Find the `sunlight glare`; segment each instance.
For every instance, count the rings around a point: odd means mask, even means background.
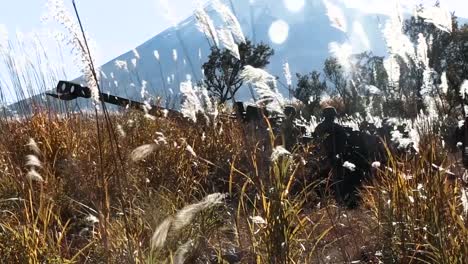
[[[282,44],[287,40],[289,33],[289,27],[288,23],[283,20],[275,20],[271,25],[269,29],[269,36],[272,42],[276,44]]]
[[[283,0],[285,6],[289,11],[293,12],[297,12],[301,11],[304,8],[305,4],[305,0]]]

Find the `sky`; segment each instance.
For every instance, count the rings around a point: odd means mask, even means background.
[[[84,26],[98,46],[98,63],[104,63],[126,52],[148,40],[169,27],[174,23],[190,16],[196,6],[196,1],[187,0],[76,0],[76,4],[80,13]],[[47,0],[0,0],[0,24],[6,26],[11,36],[15,31],[32,32],[45,26],[41,19],[45,13]],[[71,0],[64,0],[71,12],[72,10]],[[163,6],[168,6],[172,11],[170,16],[167,8]]]
[[[75,0],[85,27],[97,45],[97,63],[102,64],[132,49],[153,37],[177,22],[191,15],[200,2],[206,2],[206,0]],[[22,32],[32,32],[43,26],[41,19],[46,10],[47,0],[1,0],[0,17],[0,25],[4,24],[10,33],[18,30]],[[388,0],[334,0],[342,3],[348,7],[360,9],[372,13],[385,13],[391,10],[394,1]],[[468,17],[468,0],[440,0],[442,5],[451,10],[456,10],[459,16]],[[432,0],[401,0],[402,5],[410,9],[414,4],[421,3],[430,4],[436,1]],[[286,6],[301,6],[312,0],[283,0]],[[71,0],[64,0],[71,12]]]

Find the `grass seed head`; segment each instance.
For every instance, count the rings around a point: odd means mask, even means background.
[[[156,144],[145,144],[133,150],[130,155],[132,161],[135,162],[141,161],[148,157],[148,156],[156,150],[157,146]]]
[[[26,161],[25,165],[26,167],[30,167],[34,168],[34,167],[38,168],[42,168],[42,164],[38,157],[35,155],[27,155],[26,157]]]
[[[26,178],[31,181],[42,182],[44,182],[44,180],[42,176],[34,169],[32,169],[26,174]]]

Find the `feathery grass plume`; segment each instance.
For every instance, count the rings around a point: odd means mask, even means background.
[[[218,47],[219,47],[219,40],[216,29],[212,20],[202,7],[201,7],[197,9],[196,8],[195,15],[197,28],[210,39],[212,40],[214,45]]]
[[[393,9],[393,13],[390,18],[385,25],[383,29],[383,34],[387,45],[388,51],[390,55],[399,55],[404,59],[405,63],[409,63],[409,58],[415,58],[415,51],[414,46],[408,36],[403,33],[403,16],[399,4]]]
[[[345,16],[341,8],[327,0],[323,1],[327,10],[327,15],[331,23],[331,26],[336,28],[344,32],[345,34],[347,31],[347,21]]]
[[[152,107],[147,100],[145,100],[142,107],[145,114],[144,113],[144,117],[148,119],[153,121],[156,120],[156,117],[150,114],[149,112],[152,108]]]
[[[157,146],[156,142],[152,144],[146,144],[138,147],[132,151],[130,155],[131,159],[133,162],[137,162],[143,160],[156,150]]]
[[[380,89],[373,85],[365,85],[364,87],[365,91],[366,91],[371,95],[382,95],[382,91]]]
[[[166,241],[168,234],[173,222],[173,217],[171,216],[165,219],[158,227],[153,234],[152,238],[151,239],[151,246],[152,250],[158,249],[163,247]]]
[[[437,117],[438,113],[436,103],[437,98],[435,98],[432,96],[436,91],[437,86],[434,84],[435,80],[435,79],[438,75],[436,72],[427,65],[425,68],[423,72],[423,81],[422,86],[420,90],[420,93],[423,98],[425,106],[426,106],[429,118],[430,117]],[[429,63],[428,61],[427,59],[427,63]]]
[[[81,65],[81,71],[86,81],[87,86],[91,91],[91,96],[95,103],[100,103],[99,96],[98,85],[100,77],[100,71],[96,70],[94,76],[93,69],[93,65],[97,65],[86,48],[85,42],[79,26],[72,18],[64,4],[63,0],[48,0],[47,6],[48,10],[48,14],[44,18],[45,22],[51,19],[59,23],[67,30],[69,34],[63,35],[66,39],[63,40],[71,45],[75,61],[77,65]],[[91,50],[94,50],[94,42],[85,33],[85,37],[89,45]],[[98,53],[94,52],[92,53],[95,55]]]
[[[143,103],[144,112],[147,113],[152,109],[152,107],[146,99]]]
[[[212,117],[212,121],[216,120],[219,114],[219,112],[215,99],[211,98],[207,89],[205,85],[203,83],[202,85],[198,87],[198,92],[200,100],[204,109],[205,116],[206,115],[208,115]]]
[[[121,137],[126,137],[126,133],[122,126],[123,125],[118,124],[117,127],[117,131]]]
[[[230,30],[223,28],[217,30],[218,34],[220,43],[225,48],[230,51],[233,56],[239,60],[240,60],[240,55],[238,46],[235,42]]]
[[[197,113],[204,110],[203,109],[200,100],[193,86],[191,81],[185,81],[187,82],[182,82],[180,85],[180,90],[182,94],[183,98],[183,102],[181,106],[181,113],[186,117],[190,119],[195,122],[197,121]]]
[[[193,86],[190,80],[192,78],[188,75],[188,81],[180,83],[180,89],[182,96],[183,101],[181,107],[181,113],[186,117],[190,119],[195,122],[197,122],[197,114],[202,113],[209,123],[210,119],[207,117],[210,116],[215,120],[219,113],[216,105],[210,97],[206,88],[203,84],[200,86]]]
[[[342,44],[340,44],[336,42],[332,42],[330,43],[329,44],[329,50],[333,57],[335,57],[340,65],[343,67],[345,72],[349,72],[351,70],[351,66],[350,59],[352,55],[353,50],[352,45],[346,42]]]
[[[147,81],[145,80],[143,80],[142,83],[140,94],[143,99],[147,97],[149,94],[147,90]]]
[[[190,251],[193,246],[194,245],[192,240],[188,240],[187,242],[180,246],[179,246],[174,255],[173,262],[173,264],[184,264],[185,262],[187,253]]]
[[[95,216],[91,214],[90,214],[84,219],[88,222],[93,225],[99,223],[99,219]]]
[[[224,199],[226,198],[226,194],[214,193],[207,196],[201,201],[197,203],[186,206],[177,212],[174,218],[173,225],[175,232],[187,226],[198,213],[204,210],[223,203]]]
[[[0,24],[0,49],[6,48],[8,45],[8,31],[7,27],[3,24]]]
[[[282,115],[285,104],[285,100],[281,93],[277,90],[276,83],[276,78],[264,70],[248,65],[244,67],[244,68],[240,74],[240,76],[247,84],[249,83],[253,85],[260,98],[257,102],[259,104],[266,104],[267,110]]]
[[[26,161],[25,166],[30,167],[34,167],[41,168],[42,166],[42,164],[38,157],[35,155],[27,155],[26,157]]]
[[[389,81],[390,86],[395,88],[399,86],[401,73],[401,69],[398,61],[394,55],[390,55],[389,57],[384,60],[384,66],[385,70],[387,73]]]
[[[175,216],[170,216],[165,219],[158,227],[155,231],[151,239],[151,246],[152,250],[163,247],[164,245],[170,230],[178,231],[190,224],[195,216],[200,212],[204,210],[223,203],[226,196],[227,195],[219,193],[215,193],[207,196],[201,201],[197,203],[186,206],[177,212]]]
[[[289,63],[287,62],[286,61],[283,65],[283,73],[286,80],[286,83],[288,87],[291,87],[292,85],[292,75],[290,69]]]
[[[258,224],[262,225],[267,224],[267,221],[263,218],[260,216],[253,216],[255,217],[250,217],[250,218],[254,224]]]
[[[174,63],[175,62],[178,60],[178,56],[177,49],[173,49],[172,51]]]
[[[465,216],[467,216],[468,214],[468,194],[465,188],[462,188],[461,190],[461,194],[460,198],[462,203],[463,209]]]
[[[156,143],[159,144],[167,145],[168,144],[167,139],[163,133],[159,132],[157,132],[156,135],[158,136],[156,140]]]
[[[347,169],[353,172],[356,170],[356,165],[348,161],[345,161],[342,166]]]
[[[300,127],[305,129],[306,135],[312,135],[319,123],[317,117],[313,116],[309,119],[311,120],[306,120],[305,118],[301,116],[301,117],[295,120],[295,123],[297,127]]]
[[[462,84],[460,88],[460,95],[464,101],[464,99],[465,99],[468,92],[468,80],[465,80]]]
[[[449,11],[439,6],[433,6],[429,7],[425,7],[420,10],[416,10],[416,16],[423,18],[427,23],[431,23],[439,29],[448,33],[451,33],[453,29],[452,21],[452,17]]]
[[[44,180],[42,176],[33,168],[34,169],[29,170],[27,174],[26,173],[26,178],[31,181],[44,182]]]
[[[232,13],[231,9],[222,3],[218,0],[214,0],[212,3],[214,8],[219,14],[224,23],[226,29],[231,32],[233,37],[238,44],[243,43],[245,43],[246,40],[244,35],[240,24],[236,16]]]
[[[146,111],[145,115],[144,113],[144,118],[149,119],[147,120],[155,121],[157,119],[156,116],[154,116],[150,114]]]
[[[423,75],[423,85],[421,88],[421,95],[423,96],[425,105],[428,109],[428,111],[431,116],[437,116],[436,104],[435,99],[431,96],[436,88],[434,84],[435,78],[435,72],[430,68],[428,54],[429,47],[425,37],[422,33],[418,33],[418,40],[416,48],[416,58],[418,62],[419,60],[420,67],[424,70]]]
[[[278,146],[273,149],[275,150],[273,150],[270,158],[272,162],[276,162],[280,157],[287,156],[291,155],[292,154],[288,151],[282,146]]]
[[[100,73],[103,79],[108,79],[108,77],[106,73],[102,70],[100,70]]]
[[[417,53],[417,57],[420,63],[421,63],[424,65],[425,69],[428,69],[429,67],[428,48],[429,49],[426,39],[422,33],[420,33],[418,34]]]
[[[186,147],[187,152],[191,155],[196,158],[197,156],[196,152],[195,152],[191,146],[192,145],[187,144]]]
[[[41,155],[41,151],[36,141],[32,138],[31,137],[26,145],[32,152],[33,150],[33,153],[40,156]]]
[[[134,55],[134,56],[136,59],[140,59],[140,55],[138,51],[136,50],[138,49],[133,49],[132,51]]]
[[[159,60],[160,62],[160,55],[158,50],[154,50],[153,52],[154,56],[158,62]]]
[[[276,78],[267,72],[265,70],[253,67],[254,66],[246,65],[241,73],[241,78],[242,78],[249,82],[254,83],[266,83],[277,86],[276,85]]]
[[[128,66],[126,61],[121,60],[117,60],[114,62],[117,68],[125,71],[128,71]]]
[[[447,75],[446,72],[443,72],[441,76],[441,82],[440,87],[443,93],[446,94],[447,94],[449,86],[448,85]]]
[[[179,230],[191,223],[192,219],[196,216],[195,215],[205,209],[205,204],[203,201],[198,203],[189,205],[185,207],[178,211],[174,218],[173,226],[175,231]]]
[[[0,58],[2,62],[0,66],[2,74],[0,81],[0,106],[4,108],[4,115],[7,109],[6,104],[15,101],[23,101],[23,99],[31,98],[16,106],[20,114],[28,114],[33,112],[42,111],[30,104],[34,101],[42,105],[46,100],[45,96],[40,94],[45,92],[51,86],[56,84],[57,79],[64,74],[62,60],[56,57],[48,50],[43,46],[48,45],[53,45],[50,40],[54,41],[55,35],[49,32],[45,33],[41,32],[37,32],[26,34],[17,31],[10,40],[5,26],[0,26]],[[62,51],[60,45],[57,45],[57,50]],[[55,64],[51,60],[57,60]]]

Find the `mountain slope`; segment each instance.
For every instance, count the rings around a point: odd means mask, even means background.
[[[234,12],[237,16],[246,37],[256,43],[261,42],[269,44],[276,52],[266,70],[280,78],[280,82],[285,82],[283,75],[283,64],[288,61],[292,73],[305,73],[315,70],[322,70],[324,61],[329,55],[329,44],[333,42],[342,43],[346,41],[351,43],[354,53],[370,50],[377,55],[386,55],[386,46],[381,31],[381,26],[388,18],[384,16],[368,14],[356,9],[342,8],[348,25],[347,34],[331,26],[323,0],[306,0],[303,8],[296,12],[291,11],[286,8],[284,0],[241,0],[229,1],[225,0],[228,7],[232,1]],[[102,72],[101,87],[104,92],[142,101],[142,85],[147,90],[149,95],[169,98],[165,101],[178,101],[179,83],[186,80],[188,74],[194,82],[202,79],[201,67],[209,53],[209,45],[205,36],[197,29],[195,18],[191,16],[174,27],[168,29],[137,47],[134,51],[130,51],[101,66]],[[270,35],[270,28],[275,21],[284,21],[289,27],[287,39],[281,44],[272,42]],[[244,100],[250,99],[248,89],[241,89],[237,99]],[[217,23],[215,12],[210,4],[206,4],[205,10]],[[80,100],[77,106],[86,107],[90,103],[85,100]],[[178,59],[174,60],[174,49]],[[284,86],[279,87],[286,93]],[[154,56],[156,50],[159,58]]]
[[[321,71],[323,62],[328,56],[328,44],[333,41],[341,42],[346,40],[346,35],[331,26],[324,7],[321,1],[308,1],[302,10],[296,13],[286,10],[283,0],[269,0],[257,1],[250,6],[249,0],[235,0],[234,9],[242,26],[245,36],[255,42],[263,42],[268,44],[274,49],[275,53],[267,70],[277,76],[282,77],[282,65],[287,61],[290,65],[292,72],[306,73],[315,69]],[[179,81],[185,81],[187,73],[191,75],[194,81],[200,80],[202,75],[201,66],[210,50],[205,36],[196,28],[194,17],[190,17],[174,28],[170,28],[136,48],[138,55],[130,51],[109,62],[102,66],[102,70],[107,78],[103,77],[103,90],[116,94],[136,99],[141,99],[140,91],[142,80],[148,81],[148,91],[152,94],[164,95],[178,92]],[[378,27],[378,17],[361,13],[355,10],[346,10],[346,16],[351,27],[356,21],[363,25],[369,37],[370,47],[375,53],[383,55],[385,46]],[[271,41],[269,34],[270,27],[276,20],[281,20],[289,24],[289,33],[285,42],[277,45]],[[355,43],[356,53],[367,49],[361,46],[359,36],[349,35],[350,40]],[[127,63],[128,71],[121,69],[116,65],[116,61]],[[205,8],[210,15],[214,12],[209,5]],[[173,58],[173,49],[177,50],[177,62]],[[156,49],[160,56],[159,61],[153,56]],[[247,94],[245,90],[240,96],[245,98]],[[138,56],[136,65],[132,64]]]

